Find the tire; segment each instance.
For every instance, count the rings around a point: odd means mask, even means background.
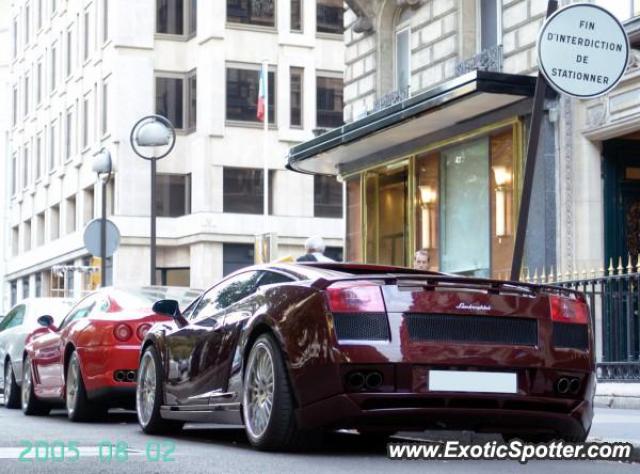
[[[92,410],[91,404],[88,400],[80,366],[80,361],[77,352],[74,351],[71,355],[67,369],[65,380],[65,403],[69,420],[76,422],[88,421],[96,414]]]
[[[5,364],[3,389],[4,401],[5,407],[11,409],[20,408],[21,404],[20,395],[20,388],[16,382],[11,361],[8,358]]]
[[[246,434],[251,445],[260,450],[268,451],[285,450],[298,450],[308,448],[314,441],[318,441],[319,433],[305,432],[298,428],[295,416],[295,406],[292,392],[282,354],[273,336],[269,334],[263,334],[254,342],[247,359],[244,377],[242,410]]]
[[[34,391],[32,380],[32,369],[30,359],[26,356],[23,363],[23,378],[21,390],[21,394],[22,410],[25,415],[32,416],[37,416],[48,415],[51,409],[51,407],[44,402],[38,399]]]
[[[169,434],[177,432],[182,429],[184,422],[176,420],[167,420],[162,418],[160,412],[160,408],[163,402],[162,387],[162,367],[160,358],[155,346],[151,345],[145,349],[140,362],[136,391],[136,411],[139,423],[143,431],[148,434]]]

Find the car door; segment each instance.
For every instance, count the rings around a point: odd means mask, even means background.
[[[41,336],[33,341],[33,363],[37,384],[37,394],[43,397],[62,397],[64,382],[64,371],[63,356],[68,334],[76,323],[90,313],[96,303],[96,295],[90,295],[78,303],[67,315],[61,323],[60,327]]]
[[[167,357],[169,368],[166,387],[167,403],[188,406],[209,405],[209,400],[224,389],[225,375],[218,363],[221,344],[224,338],[224,317],[226,308],[253,292],[259,275],[256,271],[240,273],[223,281],[208,291],[203,295],[193,311],[189,315],[189,324],[168,334],[166,339]]]
[[[242,382],[241,378],[242,366],[242,356],[239,350],[238,343],[243,327],[262,303],[260,299],[253,298],[239,301],[228,307],[225,314],[223,331],[225,335],[221,347],[219,359],[219,364],[227,382],[225,391],[229,394],[229,400],[240,401]],[[294,278],[279,272],[265,270],[259,272],[259,276],[254,293],[262,287],[269,285],[295,281]]]
[[[5,317],[0,324],[0,358],[1,370],[0,374],[4,374],[5,367],[4,366],[7,357],[7,355],[15,367],[16,362],[12,356],[15,352],[16,341],[19,339],[19,334],[23,323],[26,310],[26,307],[23,303],[14,307]],[[24,344],[24,338],[21,343]]]

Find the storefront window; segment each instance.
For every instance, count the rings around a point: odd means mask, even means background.
[[[361,194],[361,178],[358,176],[346,181],[347,197],[347,203],[346,214],[347,222],[346,245],[347,254],[346,255],[346,261],[355,262],[363,262],[362,243]]]

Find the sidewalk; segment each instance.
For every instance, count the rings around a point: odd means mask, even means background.
[[[594,403],[596,407],[622,408],[640,410],[640,383],[598,383],[596,387],[596,393]]]

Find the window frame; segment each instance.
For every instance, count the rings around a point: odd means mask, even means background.
[[[483,20],[482,11],[482,4],[483,0],[476,0],[476,54],[483,52],[482,37],[482,18]],[[499,0],[493,0],[496,5],[496,44],[488,47],[494,47],[502,44],[503,25],[502,24],[502,2]]]
[[[271,25],[257,24],[259,23],[244,22],[236,20],[229,20],[229,6],[228,4],[230,0],[226,0],[225,5],[225,23],[228,28],[251,29],[255,29],[265,31],[277,31],[279,27],[278,22],[278,0],[273,0],[273,24]]]
[[[197,13],[198,9],[197,4],[197,0],[183,0],[183,10],[182,33],[174,33],[158,32],[159,21],[158,18],[159,1],[156,2],[155,11],[155,21],[154,34],[158,39],[162,39],[178,41],[188,41],[197,36]],[[193,5],[195,5],[195,22],[192,23],[193,15]],[[191,28],[192,24],[196,27],[192,30]]]
[[[293,33],[304,33],[304,15],[305,11],[304,6],[304,0],[297,0],[300,7],[299,18],[300,24],[300,28],[298,29],[293,28],[292,24],[293,16],[293,7],[292,9],[293,0],[290,0],[290,31]]]
[[[304,114],[305,110],[304,103],[304,87],[305,83],[304,78],[304,74],[305,70],[304,67],[294,66],[290,66],[289,71],[289,93],[290,97],[289,110],[289,127],[297,129],[304,129]],[[293,76],[298,72],[300,79],[300,91],[299,89],[300,97],[300,124],[293,124],[292,118],[293,114],[293,105],[292,107],[293,99],[293,93],[292,82]]]
[[[182,126],[178,127],[176,123],[172,123],[175,129],[178,134],[189,134],[197,131],[197,67],[185,73],[166,71],[154,71],[153,93],[154,99],[154,109],[156,114],[159,114],[157,103],[158,98],[157,93],[158,79],[174,79],[182,81]],[[191,124],[191,116],[192,108],[190,103],[192,82],[195,78],[196,88],[195,123]]]
[[[191,214],[192,201],[192,173],[158,173],[158,178],[165,176],[168,177],[176,177],[176,176],[184,178],[184,188],[185,186],[184,195],[185,204],[184,213],[177,215],[166,215],[161,213],[157,206],[158,201],[156,201],[156,215],[159,217],[176,218],[184,216]],[[159,197],[161,195],[159,187],[160,187],[160,182],[157,182],[157,188],[156,197]]]
[[[315,124],[316,128],[321,128],[330,129],[338,127],[344,125],[344,116],[342,115],[341,125],[336,126],[328,125],[324,125],[320,124],[318,118],[319,118],[318,95],[319,88],[318,85],[318,79],[322,78],[325,79],[334,79],[342,81],[342,107],[340,107],[340,110],[344,110],[345,101],[344,100],[344,79],[341,73],[334,72],[328,71],[324,71],[316,70],[316,80],[315,95],[316,99],[315,108]]]
[[[343,19],[342,30],[340,33],[336,32],[324,31],[319,31],[318,28],[319,23],[318,20],[318,7],[321,0],[316,0],[315,4],[316,6],[316,29],[315,33],[320,36],[327,35],[331,37],[343,36],[345,31],[344,24],[344,7],[343,10]]]
[[[255,120],[245,120],[228,117],[228,73],[230,69],[245,71],[253,71],[257,72],[257,94],[259,94],[259,80],[262,64],[250,63],[228,62],[225,65],[225,92],[224,96],[225,104],[225,124],[229,126],[240,126],[258,128],[264,128],[264,123],[255,117]],[[276,65],[268,65],[268,76],[272,75],[273,81],[268,77],[268,88],[273,90],[273,94],[268,94],[268,102],[272,104],[268,112],[269,117],[268,129],[277,129],[278,109],[278,89],[277,85],[278,78]],[[258,97],[256,94],[256,101]]]

